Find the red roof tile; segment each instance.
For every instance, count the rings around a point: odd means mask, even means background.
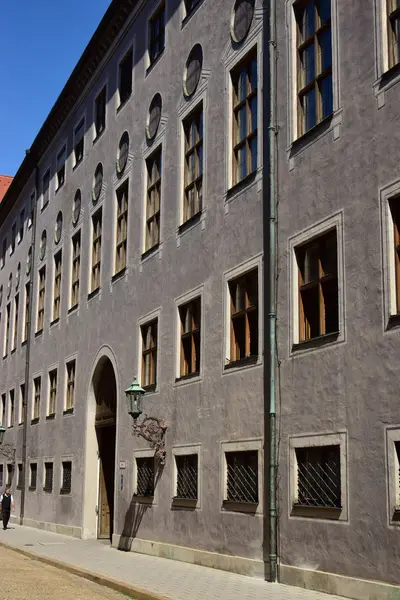
[[[13,177],[4,175],[0,175],[0,202],[1,202],[10,185],[12,181]]]

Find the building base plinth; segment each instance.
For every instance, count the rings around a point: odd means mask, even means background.
[[[70,526],[61,524],[39,521],[27,518],[23,518],[23,526],[39,529],[50,532],[68,536],[81,539],[82,537],[82,527]],[[11,515],[10,522],[19,524],[20,520],[18,516]]]

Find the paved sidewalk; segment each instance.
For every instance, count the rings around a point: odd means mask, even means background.
[[[342,600],[337,596],[329,595],[280,584],[273,584],[249,577],[176,561],[129,552],[119,551],[97,540],[81,540],[12,524],[9,530],[0,532],[0,543],[46,558],[60,561],[105,577],[118,581],[172,600]]]

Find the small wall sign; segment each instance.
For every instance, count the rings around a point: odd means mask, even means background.
[[[125,469],[126,467],[126,461],[124,460],[122,461],[120,461],[119,464],[119,468],[121,469]]]

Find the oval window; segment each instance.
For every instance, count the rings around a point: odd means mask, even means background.
[[[161,95],[158,92],[153,98],[150,104],[149,110],[146,127],[146,135],[149,140],[152,140],[156,136],[161,119],[162,103]]]

